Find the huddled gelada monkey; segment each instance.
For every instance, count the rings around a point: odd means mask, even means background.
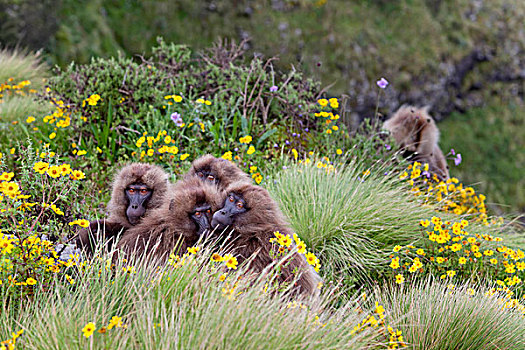
[[[77,246],[82,247],[88,254],[92,254],[97,243],[103,240],[107,242],[109,248],[118,235],[137,224],[153,209],[160,207],[163,203],[170,184],[168,178],[168,174],[158,166],[144,163],[133,163],[123,167],[116,175],[113,182],[111,198],[107,206],[107,210],[109,214],[108,218],[104,220],[97,220],[90,223],[89,227],[85,228],[80,231],[76,241]]]
[[[191,168],[185,176],[185,178],[193,177],[197,177],[201,180],[216,184],[220,189],[224,189],[234,182],[243,181],[251,183],[252,181],[251,177],[240,169],[233,163],[222,158],[217,158],[208,154],[196,159],[192,164]]]
[[[273,262],[270,252],[272,248],[270,241],[276,231],[291,238],[293,234],[282,213],[267,191],[261,187],[241,181],[230,185],[225,191],[226,196],[220,209],[213,214],[212,227],[216,229],[215,233],[228,234],[223,228],[232,227],[230,247],[232,252],[237,258],[240,263],[251,258],[249,269],[260,273]],[[303,255],[296,252],[291,256],[289,263],[282,270],[277,279],[281,282],[292,282],[296,277],[294,272],[299,272],[299,277],[296,281],[295,290],[305,295],[318,295],[319,292],[317,286],[321,279],[312,267],[307,262]]]
[[[159,262],[164,262],[172,252],[176,254],[183,254],[203,236],[207,233],[210,228],[213,212],[217,210],[220,206],[224,195],[213,184],[203,182],[197,178],[188,178],[173,185],[169,191],[163,205],[154,210],[137,225],[127,230],[117,245],[118,250],[128,258],[133,256],[140,257],[145,253],[150,258]]]
[[[404,105],[397,110],[384,124],[384,128],[390,132],[399,146],[405,151],[403,155],[411,160],[429,164],[429,170],[437,175],[440,179],[445,180],[449,178],[449,173],[445,158],[438,144],[439,138],[439,131],[435,122],[428,112],[428,108],[420,108]]]

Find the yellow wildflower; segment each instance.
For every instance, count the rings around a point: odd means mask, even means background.
[[[47,169],[47,174],[53,178],[57,178],[61,175],[61,171],[60,167],[56,166],[52,166]]]
[[[316,102],[319,102],[317,103],[323,107],[326,107],[328,105],[329,101],[326,99],[320,99]]]
[[[91,322],[87,324],[86,325],[82,330],[84,337],[89,338],[94,332],[96,328],[94,323],[92,322]]]
[[[201,249],[198,247],[188,247],[187,249],[189,253],[193,254],[197,254],[197,252]]]
[[[231,254],[226,254],[224,257],[224,261],[226,262],[226,266],[231,269],[237,269],[238,262],[236,258]]]
[[[78,170],[73,170],[70,175],[70,178],[74,180],[79,180],[85,178],[85,175],[82,171]]]
[[[3,172],[0,176],[0,181],[9,181],[14,177],[14,173],[13,172],[7,173],[8,172]]]
[[[216,262],[220,262],[224,261],[224,259],[221,255],[217,253],[213,253],[212,258],[211,256],[211,260]]]
[[[231,162],[232,158],[232,152],[230,151],[226,152],[222,155],[221,159],[222,158],[228,160],[230,160]]]
[[[305,256],[307,260],[308,264],[312,265],[316,265],[318,263],[318,259],[313,253],[309,252],[305,254]]]
[[[110,321],[107,328],[109,330],[111,330],[113,327],[118,328],[122,327],[122,318],[117,316],[113,316]]]
[[[395,270],[396,269],[400,267],[399,261],[399,257],[394,257],[396,258],[393,258],[390,264],[390,267]]]
[[[252,137],[249,135],[245,135],[247,136],[242,137],[239,139],[240,143],[247,144],[248,144],[252,141]]]

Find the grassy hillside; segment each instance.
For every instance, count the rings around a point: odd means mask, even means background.
[[[523,118],[523,79],[519,76],[525,55],[525,37],[521,26],[525,18],[525,5],[521,2],[495,1],[481,2],[470,0],[442,1],[404,0],[394,1],[364,1],[328,0],[276,1],[246,0],[233,2],[225,0],[207,1],[197,0],[140,2],[92,0],[80,4],[76,1],[62,0],[58,2],[23,0],[15,3],[0,1],[0,41],[8,45],[23,44],[35,50],[44,48],[48,61],[65,67],[72,61],[85,64],[93,57],[111,57],[120,52],[126,55],[149,55],[157,37],[162,35],[168,43],[189,44],[196,50],[208,47],[220,37],[241,41],[248,38],[245,47],[249,53],[266,57],[279,56],[273,63],[276,69],[288,70],[292,65],[329,87],[329,95],[347,95],[343,118],[354,128],[357,120],[372,115],[376,101],[375,81],[383,75],[392,83],[380,102],[379,111],[387,116],[402,103],[431,104],[436,111],[477,109],[468,113],[488,115],[495,110],[504,115],[515,114],[517,118]],[[520,185],[513,175],[500,177],[495,169],[492,176],[484,176],[483,188],[503,212],[523,212],[522,193],[511,188]],[[502,169],[508,152],[494,152],[482,162],[465,159],[469,167],[457,173],[468,183],[479,181],[489,168]],[[465,80],[444,87],[444,81],[455,78],[454,66],[477,49],[487,59],[466,71]],[[509,120],[498,132],[502,139],[514,140],[513,125]],[[462,128],[463,120],[456,113],[449,118],[446,129]],[[477,154],[476,141],[460,142],[464,153]],[[509,96],[516,100],[511,106],[505,102]],[[453,147],[444,135],[442,144]],[[496,139],[493,150],[502,149]],[[15,106],[3,106],[11,111],[21,107]],[[503,98],[490,98],[494,94]]]
[[[4,131],[0,139],[0,348],[149,349],[215,348],[220,349],[304,348],[319,349],[440,349],[453,344],[455,349],[525,349],[524,297],[525,245],[523,229],[486,211],[486,196],[455,179],[444,182],[425,176],[425,164],[409,164],[397,155],[389,140],[374,127],[366,127],[351,137],[340,117],[342,106],[338,99],[323,99],[320,84],[297,70],[277,72],[271,62],[254,58],[247,63],[231,54],[237,47],[222,46],[203,52],[161,41],[141,63],[125,57],[98,58],[85,65],[73,63],[52,73],[40,68],[35,57],[3,52],[12,64],[1,73],[14,79],[3,82],[1,106],[15,100],[21,105],[52,106],[50,111],[4,109],[0,124]],[[276,257],[263,273],[253,275],[220,247],[206,242],[170,258],[169,263],[157,268],[154,261],[112,261],[112,255],[99,250],[93,259],[74,254],[58,257],[54,245],[70,242],[91,219],[104,217],[111,178],[124,163],[138,161],[159,164],[176,180],[188,170],[192,161],[206,152],[229,160],[251,175],[253,182],[268,189],[308,252],[318,259],[320,299],[288,295],[291,284],[278,284],[276,277],[286,260]],[[25,73],[37,82],[48,79],[32,92]],[[276,241],[274,249],[285,248],[285,243]]]

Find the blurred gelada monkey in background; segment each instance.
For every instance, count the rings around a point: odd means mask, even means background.
[[[383,127],[390,132],[396,142],[404,151],[403,156],[412,161],[416,161],[429,164],[429,171],[437,175],[441,180],[445,180],[449,179],[449,172],[445,157],[438,145],[439,137],[439,131],[435,122],[428,112],[428,107],[419,108],[413,106],[403,105],[384,123]]]

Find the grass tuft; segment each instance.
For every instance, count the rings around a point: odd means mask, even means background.
[[[398,327],[403,330],[404,339],[409,345],[411,349],[423,350],[444,349],[475,349],[479,350],[492,349],[525,349],[525,319],[516,312],[502,307],[509,299],[500,294],[486,295],[488,290],[478,286],[474,287],[467,285],[457,286],[453,289],[444,284],[430,280],[415,283],[375,291],[375,298],[389,311],[392,318],[401,322]]]
[[[39,53],[29,53],[22,50],[11,50],[5,49],[0,49],[0,84],[8,81],[11,77],[15,83],[26,80],[31,81],[32,88],[37,89],[42,88],[44,84],[44,80],[49,76],[48,67],[41,61]]]
[[[319,306],[309,305],[306,301],[291,307],[283,296],[263,293],[265,279],[240,278],[245,272],[242,267],[230,273],[224,282],[219,282],[219,275],[225,272],[210,269],[210,251],[204,251],[187,259],[184,265],[176,267],[170,265],[157,269],[138,264],[130,273],[122,272],[122,268],[117,268],[114,273],[107,269],[104,260],[94,260],[81,276],[77,276],[74,286],[68,286],[67,282],[59,283],[50,290],[43,288],[36,292],[30,307],[25,307],[15,314],[4,300],[0,320],[0,334],[8,334],[21,328],[25,330],[19,341],[23,348],[66,348],[185,349],[205,348],[222,349],[258,349],[262,348],[281,349],[301,348],[308,349],[367,349],[387,341],[379,328],[367,328],[357,334],[350,331],[367,315],[355,311],[355,304],[350,303],[340,306],[336,311],[328,306],[328,298]],[[105,335],[98,332],[102,327],[107,327],[113,316],[120,316],[127,328],[107,329]],[[97,329],[89,338],[85,338],[82,332],[83,327],[92,321]]]
[[[322,264],[329,265],[322,269],[334,278],[346,274],[364,278],[371,270],[387,266],[385,262],[395,245],[404,245],[413,243],[421,238],[419,220],[435,214],[432,208],[420,206],[395,177],[385,174],[386,169],[379,167],[370,170],[370,174],[363,175],[367,170],[358,162],[354,161],[332,173],[314,166],[295,165],[276,175],[274,183],[269,185],[269,190],[289,219],[293,228],[320,257]]]

